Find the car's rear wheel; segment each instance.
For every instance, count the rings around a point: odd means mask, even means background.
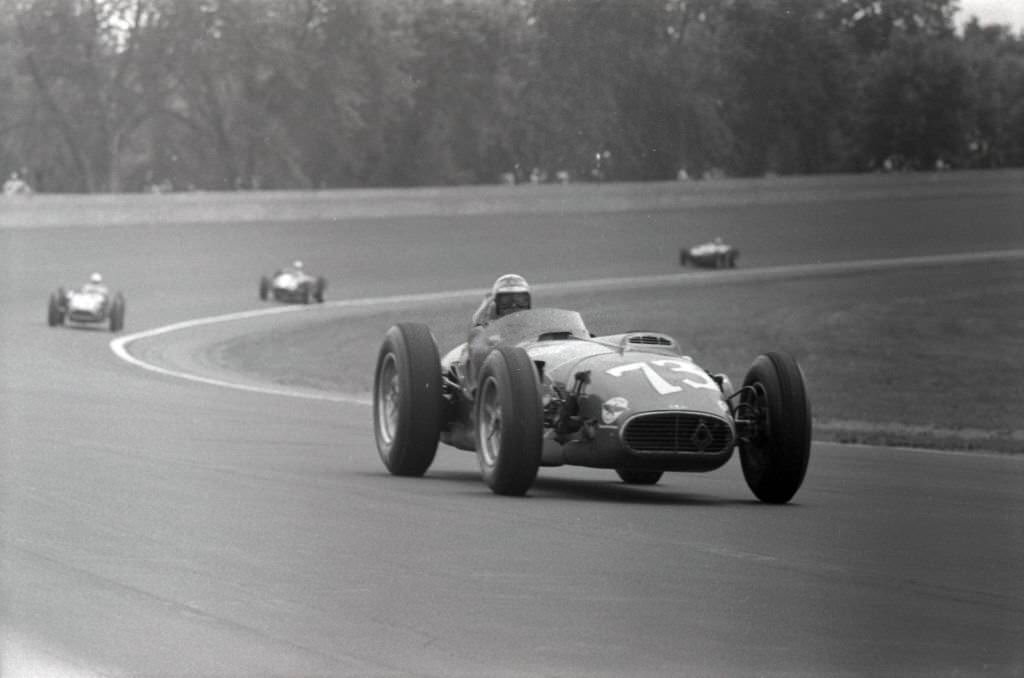
[[[782,504],[791,500],[802,484],[808,466],[811,441],[811,412],[802,374],[796,361],[789,354],[772,352],[761,355],[754,361],[745,378],[736,417],[746,422],[739,444],[740,458],[745,480],[756,497],[766,503]]]
[[[659,482],[663,474],[661,471],[657,471],[630,469],[616,469],[616,472],[622,481],[627,484],[638,485],[654,485]]]
[[[327,284],[326,279],[322,277],[318,277],[316,281],[314,293],[314,300],[318,303],[324,303],[324,294]]]
[[[517,347],[500,346],[491,351],[481,369],[475,405],[474,430],[477,455],[484,481],[496,494],[518,496],[525,495],[535,479],[541,462],[543,426],[543,414],[536,368],[526,351]]]
[[[59,296],[59,292],[50,294],[48,305],[47,319],[49,327],[52,327],[63,324],[64,319],[64,315]]]
[[[443,406],[440,359],[436,343],[427,326],[416,323],[401,323],[390,328],[386,334],[379,351],[375,372],[373,409],[374,429],[378,452],[389,473],[400,476],[422,476],[430,466],[435,456],[441,430]]]

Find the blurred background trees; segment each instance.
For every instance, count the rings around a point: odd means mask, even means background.
[[[681,177],[1024,166],[1024,36],[973,21],[954,31],[957,3],[948,0],[0,0],[0,169],[20,172],[36,190],[55,192],[268,189],[464,184],[536,180],[661,180]]]

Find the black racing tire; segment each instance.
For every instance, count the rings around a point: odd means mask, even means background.
[[[47,322],[50,327],[54,327],[63,324],[64,318],[64,313],[60,301],[60,292],[55,292],[50,295],[48,303]]]
[[[680,252],[680,265],[685,267],[689,264],[690,258],[689,253],[687,249],[681,249]]]
[[[324,303],[324,294],[327,284],[326,279],[322,277],[317,277],[313,296],[316,303]]]
[[[443,404],[440,358],[435,340],[426,325],[415,323],[400,323],[390,328],[386,333],[378,354],[374,380],[373,417],[377,449],[381,459],[390,473],[397,476],[421,477],[428,470],[435,456],[442,426]]]
[[[259,296],[260,300],[265,301],[268,299],[271,284],[269,279],[265,276],[262,276],[260,280],[259,287]]]
[[[526,351],[520,347],[498,346],[487,355],[480,372],[474,406],[474,437],[477,454],[483,480],[497,495],[522,496],[529,490],[537,475],[540,466],[543,440],[543,415],[537,370]]]
[[[622,469],[616,469],[616,472],[624,483],[634,485],[654,485],[659,482],[664,472],[659,471],[628,469]]]
[[[740,459],[744,477],[750,489],[758,499],[765,503],[782,504],[789,502],[801,486],[808,468],[812,433],[811,410],[802,374],[796,360],[787,354],[779,352],[770,352],[756,357],[745,378],[739,405],[744,416],[751,415],[756,422],[754,430],[739,443]]]
[[[122,295],[118,293],[113,300],[109,316],[109,328],[112,333],[120,332],[124,326],[125,302]]]

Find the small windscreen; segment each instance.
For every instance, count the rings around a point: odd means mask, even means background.
[[[492,335],[497,334],[503,342],[512,344],[537,339],[543,335],[558,333],[564,337],[589,338],[590,334],[578,312],[566,310],[547,308],[538,308],[518,311],[497,319],[488,325],[488,333]]]

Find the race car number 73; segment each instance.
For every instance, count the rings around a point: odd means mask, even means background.
[[[719,387],[707,373],[692,363],[680,360],[664,359],[655,360],[621,365],[608,369],[606,373],[612,376],[619,377],[628,372],[639,371],[645,376],[652,387],[661,395],[665,395],[682,391],[683,387],[672,384],[656,370],[653,366],[665,368],[672,373],[680,373],[695,377],[699,379],[683,378],[682,383],[698,389],[704,388],[718,391]]]

